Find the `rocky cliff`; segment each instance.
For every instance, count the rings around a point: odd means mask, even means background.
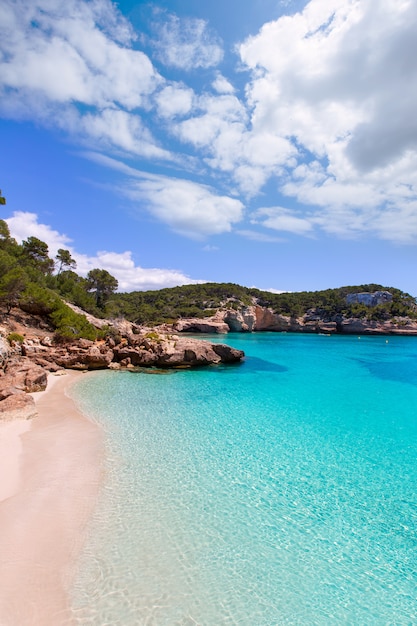
[[[417,335],[417,321],[406,317],[396,317],[389,320],[379,321],[335,315],[332,319],[327,319],[313,310],[300,317],[292,317],[275,313],[271,308],[254,305],[241,307],[241,309],[218,311],[214,317],[201,319],[196,318],[180,320],[171,327],[177,332],[208,333],[245,332],[267,331],[282,332],[360,334]]]

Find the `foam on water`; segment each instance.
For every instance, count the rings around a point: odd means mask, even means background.
[[[104,425],[107,441],[106,480],[74,589],[74,610],[80,625],[219,626],[229,624],[268,626],[286,624],[417,624],[416,592],[417,584],[417,338],[337,337],[263,333],[250,335],[228,335],[227,342],[246,351],[245,364],[155,375],[104,371],[82,380],[73,393],[83,410]]]

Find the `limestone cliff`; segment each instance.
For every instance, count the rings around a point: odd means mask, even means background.
[[[219,311],[212,318],[181,320],[173,326],[177,332],[209,333],[244,332],[260,332],[264,331],[279,332],[287,332],[339,334],[386,334],[417,335],[417,321],[406,317],[396,317],[392,319],[381,321],[369,320],[365,318],[346,318],[341,315],[336,315],[331,319],[327,319],[316,312],[311,311],[302,316],[296,317],[287,316],[276,313],[270,308],[257,305],[244,306],[240,309]]]

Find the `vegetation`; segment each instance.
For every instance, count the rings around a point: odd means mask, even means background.
[[[93,325],[89,323],[84,315],[74,312],[64,301],[75,304],[84,310],[100,317],[105,317],[105,307],[107,300],[117,287],[117,280],[104,270],[92,270],[86,279],[79,276],[72,270],[76,264],[68,250],[59,249],[55,261],[50,257],[47,244],[35,237],[31,237],[19,244],[12,238],[7,223],[0,219],[0,303],[9,314],[13,307],[18,307],[29,313],[43,316],[48,319],[55,331],[56,339],[63,341],[79,338],[95,339],[101,334]]]
[[[237,309],[255,303],[272,309],[275,313],[296,318],[305,314],[316,315],[327,322],[342,317],[359,317],[371,320],[384,320],[399,316],[407,316],[417,320],[416,301],[412,296],[397,289],[374,284],[352,286],[313,292],[299,292],[275,294],[230,283],[204,283],[206,284],[189,285],[156,291],[135,292],[112,295],[112,307],[118,314],[138,323],[154,324],[173,321],[179,318],[211,316],[218,309]],[[371,307],[360,304],[346,304],[346,297],[349,293],[387,291],[393,295],[392,302]]]
[[[398,289],[374,284],[350,286],[313,292],[292,292],[276,294],[230,283],[209,283],[189,285],[152,291],[117,293],[118,281],[104,269],[92,269],[84,279],[75,272],[76,263],[68,250],[59,249],[54,261],[50,256],[47,244],[33,236],[19,244],[12,238],[6,221],[0,219],[0,303],[8,314],[14,306],[31,313],[45,316],[53,326],[57,338],[63,341],[81,337],[95,339],[107,331],[97,331],[87,320],[85,316],[74,312],[65,302],[73,304],[85,311],[98,317],[109,318],[123,317],[139,324],[158,324],[183,318],[212,316],[218,309],[237,310],[249,305],[256,304],[270,308],[277,314],[293,317],[306,315],[319,318],[325,321],[339,321],[345,316],[379,321],[406,317],[417,319],[416,299]],[[390,302],[371,307],[357,303],[347,304],[346,296],[351,293],[370,292],[389,291],[393,297]],[[5,199],[0,192],[0,204],[5,204]]]
[[[15,332],[11,332],[7,337],[7,339],[10,345],[11,345],[14,343],[18,343],[22,344],[24,341],[24,336],[21,335]]]

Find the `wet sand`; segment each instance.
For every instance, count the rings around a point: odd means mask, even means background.
[[[47,391],[34,394],[39,416],[30,421],[20,420],[0,424],[0,626],[57,626],[73,624],[67,593],[76,569],[76,563],[85,537],[87,525],[96,502],[102,477],[103,440],[100,428],[80,414],[65,391],[83,373],[71,372],[64,376],[50,376]]]

